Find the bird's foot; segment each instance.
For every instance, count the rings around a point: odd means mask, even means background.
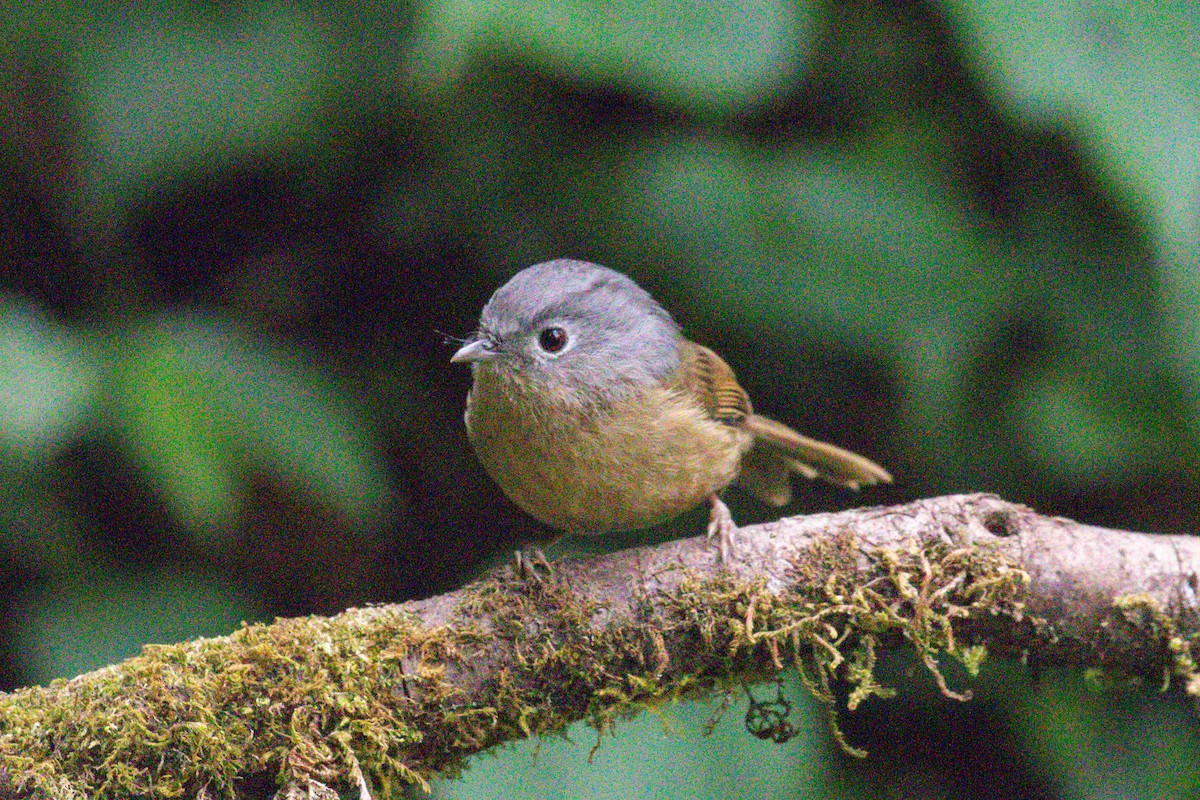
[[[554,574],[554,568],[548,560],[540,547],[533,546],[527,549],[519,549],[514,552],[514,569],[516,577],[539,584],[544,583],[544,577],[548,578]]]
[[[737,526],[733,519],[730,511],[724,502],[714,493],[710,497],[711,510],[709,524],[707,530],[707,537],[711,540],[714,536],[718,537],[721,564],[727,567],[730,562],[730,556],[736,549],[735,535],[737,531]]]

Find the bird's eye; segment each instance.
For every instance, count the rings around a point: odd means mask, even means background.
[[[540,332],[538,338],[538,343],[543,350],[549,353],[556,353],[562,351],[568,342],[568,336],[565,330],[560,327],[547,327]]]

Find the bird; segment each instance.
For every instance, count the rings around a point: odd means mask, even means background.
[[[631,278],[607,267],[576,259],[560,258],[526,267],[497,289],[482,309],[476,332],[462,341],[450,362],[470,365],[474,377],[463,414],[468,437],[481,464],[509,499],[531,516],[563,534],[594,535],[653,527],[708,501],[710,509],[707,537],[718,536],[721,564],[727,564],[735,547],[736,524],[719,494],[735,481],[770,506],[783,506],[792,499],[791,473],[853,489],[893,481],[889,472],[866,457],[803,435],[782,423],[756,412],[730,366],[713,350],[687,339],[670,314]]]

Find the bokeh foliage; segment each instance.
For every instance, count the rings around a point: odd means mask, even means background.
[[[807,3],[802,0],[528,0],[374,3],[61,2],[0,7],[0,563],[3,677],[11,686],[109,662],[142,641],[226,632],[241,620],[428,594],[465,581],[485,560],[540,531],[501,498],[470,456],[459,422],[467,375],[450,367],[440,333],[465,334],[492,288],[521,266],[561,254],[589,258],[630,273],[670,308],[692,336],[724,352],[763,411],[879,459],[899,476],[896,487],[853,498],[819,486],[800,493],[793,512],[986,489],[1050,512],[1137,529],[1195,532],[1200,404],[1200,8],[1198,3]],[[871,723],[849,728],[882,752],[872,767],[846,764],[811,725],[795,758],[795,794],[853,795],[929,783],[951,796],[1099,796],[1113,781],[1107,749],[1126,740],[1126,775],[1154,762],[1140,729],[1172,726],[1171,759],[1195,765],[1196,721],[1165,699],[1139,714],[1118,714],[1059,683],[1032,688],[1015,667],[992,701],[952,710],[927,697],[892,725],[918,744],[890,748]],[[1181,796],[1195,787],[1128,778],[1122,796]],[[733,495],[739,520],[763,519],[768,511]],[[657,537],[696,532],[701,517],[689,516]],[[734,775],[711,760],[713,793]],[[935,719],[936,735],[911,722]],[[859,720],[897,714],[877,707]]]

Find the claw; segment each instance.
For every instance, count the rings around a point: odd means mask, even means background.
[[[730,554],[737,549],[734,537],[737,531],[737,526],[729,509],[714,492],[709,498],[711,506],[709,524],[707,530],[707,537],[711,540],[714,535],[718,536],[721,564],[727,567],[730,562]]]
[[[532,581],[540,585],[543,581],[543,572],[546,577],[554,575],[554,568],[545,555],[541,548],[535,546],[525,550],[519,549],[514,552],[514,566],[516,577]]]

